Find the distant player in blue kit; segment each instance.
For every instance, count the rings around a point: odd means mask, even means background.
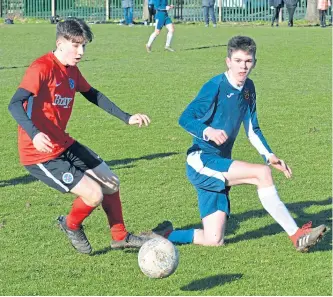
[[[180,117],[179,122],[182,127],[193,136],[193,144],[188,151],[186,167],[188,178],[197,191],[199,208],[203,229],[173,230],[171,222],[165,221],[152,231],[164,236],[174,243],[191,243],[208,246],[219,246],[224,244],[224,237],[225,229],[230,210],[230,206],[228,193],[231,186],[247,184],[256,185],[259,198],[264,208],[285,231],[293,243],[297,251],[306,252],[309,248],[317,243],[327,229],[324,224],[312,229],[310,222],[299,228],[282,201],[280,199],[274,183],[269,165],[282,172],[287,179],[293,175],[289,166],[272,152],[259,127],[256,109],[256,93],[253,81],[248,78],[249,74],[256,64],[256,44],[250,37],[237,36],[230,39],[228,46],[228,55],[226,59],[227,71],[214,77],[204,84],[196,97],[187,107]],[[242,123],[250,141],[264,159],[266,165],[256,164],[233,160],[231,156],[232,148]],[[164,234],[158,230],[168,230],[168,234]]]
[[[173,5],[168,5],[168,0],[154,0],[154,6],[156,11],[155,20],[155,28],[154,32],[150,35],[148,42],[146,45],[146,49],[148,53],[151,53],[152,45],[152,44],[155,39],[160,33],[161,29],[165,26],[168,30],[165,48],[165,50],[172,52],[175,50],[171,48],[171,43],[173,36],[174,30],[174,26],[171,19],[168,15],[168,11],[174,7]]]

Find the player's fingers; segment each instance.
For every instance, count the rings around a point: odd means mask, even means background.
[[[143,122],[142,117],[141,119],[140,115],[137,115],[136,120],[137,125],[138,123],[138,127],[141,127]]]
[[[45,139],[43,139],[41,144],[42,148],[45,152],[52,152],[52,147],[53,147],[51,142],[50,142]]]
[[[43,138],[49,141],[50,141],[50,138],[47,136],[49,135],[43,134]]]
[[[223,135],[226,140],[227,140],[228,136],[226,132],[223,130],[221,130],[221,134]]]
[[[42,145],[43,143],[44,147],[51,148],[53,147],[52,143],[50,141],[46,139],[42,139]]]
[[[146,115],[141,114],[140,116],[146,127],[147,126],[148,126],[149,123]]]
[[[289,171],[288,173],[287,169],[285,172],[284,170],[284,173],[287,178],[291,178],[291,175]]]
[[[290,168],[287,164],[285,164],[286,166],[286,170],[291,178],[292,175],[292,172]]]
[[[148,124],[152,122],[151,121],[149,117],[147,115],[143,114],[143,116],[146,120]]]
[[[223,134],[219,134],[217,137],[221,143],[224,143],[226,140],[225,136]]]
[[[217,145],[221,145],[222,144],[218,137],[213,137],[212,139]]]
[[[39,146],[39,148],[37,150],[44,153],[47,153],[48,151],[47,147],[43,145]]]

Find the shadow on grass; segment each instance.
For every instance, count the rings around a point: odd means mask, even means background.
[[[211,48],[220,47],[225,47],[228,45],[224,44],[222,45],[216,45],[202,46],[191,48],[187,48],[183,49],[184,51],[195,50],[207,49]]]
[[[93,251],[90,255],[91,256],[98,256],[103,255],[105,254],[113,251],[113,249],[109,246],[100,250]],[[139,250],[139,248],[129,248],[121,250],[122,251],[127,254],[138,254]],[[114,250],[115,251],[120,251],[118,250]]]
[[[150,160],[163,158],[179,154],[178,152],[171,152],[167,153],[160,153],[148,155],[136,158],[131,158],[121,159],[117,160],[105,161],[108,166],[113,167],[117,167],[113,169],[118,169],[131,168],[136,167],[131,163],[133,163],[140,160]],[[37,181],[37,179],[29,174],[28,174],[23,176],[7,180],[0,180],[0,187],[13,186],[20,184],[26,184],[31,183]]]
[[[312,214],[306,213],[306,208],[314,206],[325,206],[332,205],[332,197],[327,197],[329,198],[319,201],[314,201],[316,200],[285,204],[289,211],[296,214],[296,222],[300,227],[308,221],[312,221],[314,227],[324,224],[331,227],[332,221],[332,208],[320,211]],[[251,240],[284,232],[282,228],[276,223],[273,224],[235,236],[235,237],[226,239],[226,244],[231,244],[246,240]],[[228,221],[226,232],[227,237],[230,233],[235,235],[240,227],[240,222],[269,215],[264,209],[260,210],[251,210],[244,213],[232,215]],[[332,244],[332,230],[328,230],[325,235],[322,241],[317,244],[314,248],[315,251],[331,251],[332,249],[331,242]],[[181,229],[202,228],[202,223],[193,224],[182,227]]]
[[[168,153],[160,153],[148,155],[136,158],[129,158],[117,160],[106,161],[106,164],[112,168],[112,167],[121,165],[125,165],[130,164],[136,161],[143,160],[150,160],[163,158],[179,154],[178,152],[170,152]]]
[[[180,288],[183,291],[201,291],[210,289],[217,286],[221,286],[227,283],[238,280],[244,275],[240,274],[220,274],[222,275],[218,275],[205,278],[193,281],[187,285]]]
[[[28,174],[29,175],[26,175],[19,177],[7,180],[1,180],[0,183],[0,188],[3,187],[10,186],[14,186],[18,184],[26,184],[31,183],[36,181],[38,180],[34,177]]]

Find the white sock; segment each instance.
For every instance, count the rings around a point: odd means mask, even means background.
[[[276,189],[274,185],[270,187],[262,188],[258,189],[258,195],[261,202],[264,208],[274,219],[286,232],[290,236],[296,233],[298,227],[288,210],[284,204],[280,199]]]
[[[173,36],[173,32],[168,31],[170,32],[167,33],[166,46],[167,47],[169,47],[171,43]]]
[[[157,36],[154,31],[150,36],[150,37],[148,41],[147,45],[150,47]]]

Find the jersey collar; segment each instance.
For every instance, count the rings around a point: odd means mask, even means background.
[[[240,91],[242,91],[242,88],[243,90],[244,85],[242,86],[238,86],[232,82],[232,81],[230,77],[227,72],[227,71],[224,73],[230,85],[234,88]]]

